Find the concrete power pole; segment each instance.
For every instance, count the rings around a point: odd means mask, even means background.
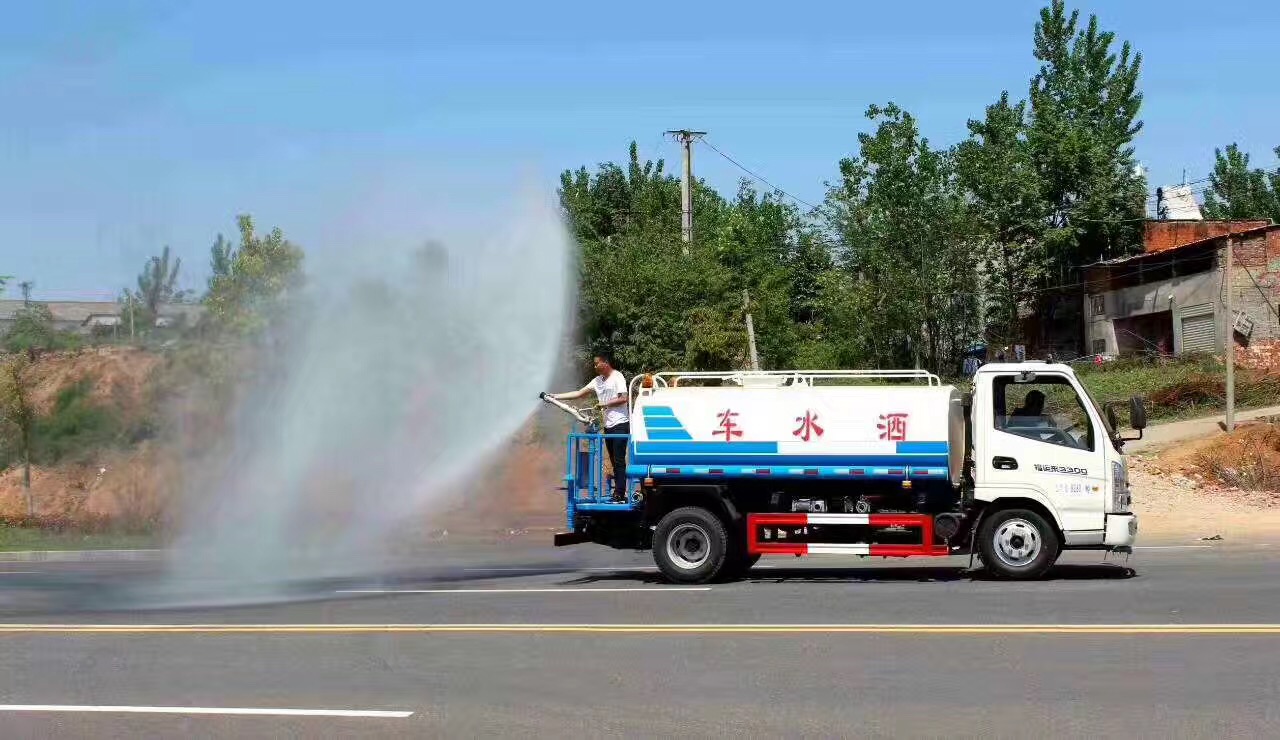
[[[1226,400],[1225,417],[1225,428],[1228,433],[1234,430],[1235,403],[1234,342],[1233,287],[1232,281],[1233,265],[1233,237],[1229,227],[1226,242],[1224,273],[1224,308],[1226,328],[1225,349],[1226,376],[1225,381]]]
[[[692,143],[706,133],[702,131],[680,130],[670,130],[665,133],[672,136],[681,143],[683,150],[683,170],[681,183],[682,211],[681,231],[682,239],[686,244],[691,243],[693,238],[692,165]]]
[[[750,312],[749,295],[749,291],[744,289],[743,293],[745,318],[748,338],[750,365],[750,370],[757,371],[760,369],[759,364],[753,322],[753,318]]]

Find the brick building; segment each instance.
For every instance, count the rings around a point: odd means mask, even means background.
[[[1223,352],[1229,326],[1233,326],[1236,345],[1250,348],[1241,355],[1261,356],[1268,348],[1280,346],[1280,227],[1267,221],[1151,221],[1146,224],[1143,254],[1096,263],[1085,268],[1084,312],[1086,351],[1093,354]],[[1232,285],[1224,286],[1224,269],[1228,234],[1235,240]],[[1226,290],[1230,290],[1233,306],[1229,324],[1225,309]]]

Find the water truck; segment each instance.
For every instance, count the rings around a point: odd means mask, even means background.
[[[1140,397],[1128,400],[1128,423],[1137,437],[1121,437],[1116,409],[1124,403],[1099,405],[1068,365],[1021,361],[981,366],[967,393],[922,370],[665,372],[633,378],[630,392],[631,432],[625,471],[606,470],[605,440],[597,419],[544,394],[541,399],[571,414],[583,428],[568,433],[565,477],[567,531],[555,535],[556,546],[591,542],[624,549],[651,549],[660,572],[672,583],[697,584],[743,576],[763,555],[843,554],[873,557],[978,556],[991,575],[1012,579],[1040,578],[1066,549],[1132,552],[1138,518],[1131,511],[1124,441],[1141,438],[1147,413]],[[611,478],[626,475],[626,497],[616,501]]]

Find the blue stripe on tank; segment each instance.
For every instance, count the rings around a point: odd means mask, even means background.
[[[692,438],[688,431],[681,428],[663,429],[655,429],[651,427],[647,431],[648,440],[661,441],[682,441],[691,440]]]
[[[683,425],[677,418],[661,416],[656,417],[644,416],[644,422],[647,429],[682,429]]]
[[[897,443],[896,449],[899,454],[946,454],[948,451],[948,442],[942,441],[901,441]]]

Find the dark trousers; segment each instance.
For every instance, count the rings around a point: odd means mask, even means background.
[[[626,496],[626,467],[627,451],[629,439],[622,437],[605,439],[605,443],[614,474],[614,499],[625,500]],[[630,429],[629,422],[625,422],[605,429],[605,435],[630,435]]]

